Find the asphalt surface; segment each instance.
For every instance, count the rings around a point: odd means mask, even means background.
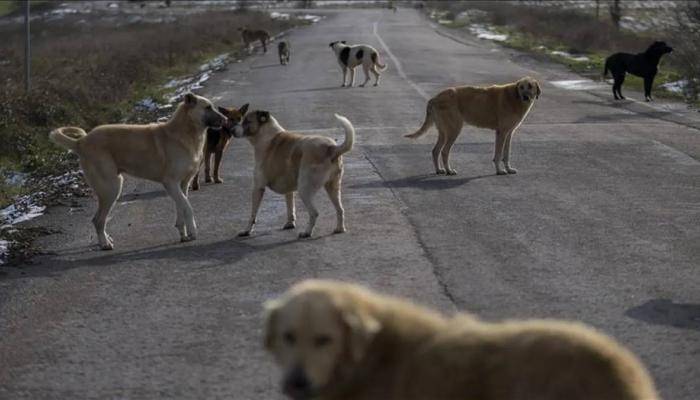
[[[234,239],[249,217],[253,151],[247,142],[235,141],[222,166],[224,185],[206,185],[190,195],[200,231],[198,240],[180,245],[174,226],[174,206],[158,185],[129,179],[109,227],[117,250],[97,252],[92,225],[93,200],[85,200],[83,209],[55,208],[37,222],[63,231],[40,241],[48,255],[0,277],[0,399],[110,398],[149,399],[160,398],[279,399],[278,372],[261,346],[261,303],[303,278],[317,277],[347,279],[367,283],[374,288],[409,297],[449,313],[463,308],[489,319],[547,317],[580,320],[608,332],[638,354],[651,371],[665,400],[693,400],[700,391],[700,135],[695,116],[674,105],[613,102],[608,88],[569,90],[556,87],[553,82],[578,78],[559,66],[546,64],[470,37],[449,39],[414,11],[402,9],[396,14],[383,10],[346,10],[328,13],[320,23],[290,32],[291,65],[279,67],[275,53],[258,54],[215,76],[202,93],[222,104],[270,110],[284,127],[343,139],[332,113],[344,114],[356,125],[357,147],[347,155],[343,192],[349,233],[331,235],[336,218],[324,192],[316,198],[321,211],[315,239],[298,241],[295,232],[280,230],[286,218],[283,197],[267,191],[253,238]],[[527,74],[543,81],[543,94],[514,139],[512,161],[520,172],[513,176],[496,176],[492,165],[493,133],[466,127],[452,152],[452,164],[460,173],[455,177],[433,176],[430,152],[437,135],[433,132],[414,142],[402,137],[423,122],[426,97],[449,85],[507,82]],[[379,87],[340,89],[341,73],[327,43],[334,40],[368,43],[378,48],[388,68]],[[304,224],[308,215],[298,203],[298,220]]]

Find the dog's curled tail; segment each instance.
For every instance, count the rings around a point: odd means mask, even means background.
[[[415,132],[411,134],[408,134],[403,137],[405,137],[413,139],[417,138],[425,134],[433,124],[432,109],[433,103],[432,99],[428,101],[426,108],[426,114],[425,119],[421,127]]]
[[[377,66],[378,66],[381,71],[383,71],[387,69],[387,65],[383,64],[379,61],[379,57],[377,52],[372,52],[371,57],[372,62]]]
[[[339,114],[335,114],[335,118],[341,123],[345,131],[345,140],[342,144],[337,146],[333,158],[336,158],[341,155],[345,153],[350,151],[353,147],[355,139],[355,130],[353,126],[349,120],[345,117]]]
[[[54,143],[66,149],[76,152],[78,147],[78,142],[81,138],[86,136],[88,134],[82,128],[76,127],[62,127],[54,130],[49,133],[49,139]]]

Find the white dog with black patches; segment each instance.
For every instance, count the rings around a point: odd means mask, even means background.
[[[329,44],[336,55],[339,64],[343,72],[343,81],[341,87],[346,87],[346,78],[348,70],[350,71],[350,81],[347,87],[352,87],[354,83],[355,67],[361,64],[365,75],[365,80],[359,87],[364,87],[370,80],[370,71],[375,77],[375,81],[374,86],[378,86],[380,78],[380,71],[384,71],[388,66],[381,64],[377,50],[371,46],[362,44],[356,45],[347,45],[345,41],[336,41]]]

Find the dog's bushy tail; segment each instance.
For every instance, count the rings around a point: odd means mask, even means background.
[[[334,153],[333,159],[334,159],[341,155],[350,151],[353,147],[355,139],[355,130],[353,126],[349,120],[345,117],[339,114],[335,114],[335,118],[340,122],[343,127],[345,131],[345,140],[342,144],[337,146]]]
[[[54,143],[62,147],[71,151],[76,152],[78,147],[78,142],[81,138],[86,136],[88,134],[82,128],[76,127],[62,127],[54,130],[49,133],[49,139]]]
[[[602,74],[603,79],[605,79],[608,73],[609,67],[609,59],[606,59],[605,61],[603,75]]]
[[[378,66],[381,71],[383,71],[387,69],[387,65],[383,64],[379,61],[379,58],[378,53],[374,52],[372,52],[371,57],[372,62],[377,66]]]
[[[430,128],[434,123],[432,115],[433,100],[432,99],[428,101],[426,108],[426,114],[425,119],[421,127],[415,132],[411,134],[408,134],[403,137],[405,137],[413,139],[417,138],[425,134]]]

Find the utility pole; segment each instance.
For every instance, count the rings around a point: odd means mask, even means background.
[[[31,80],[30,76],[31,70],[31,58],[30,35],[30,0],[25,0],[25,26],[26,30],[25,47],[25,64],[26,68],[25,75],[25,89],[27,94],[29,93],[31,85]]]

